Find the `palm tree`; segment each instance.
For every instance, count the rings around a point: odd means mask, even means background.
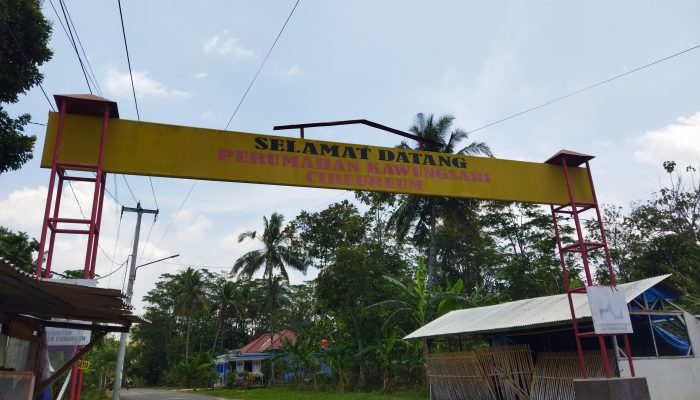
[[[429,237],[428,272],[428,287],[433,288],[437,282],[436,263],[437,265],[436,228],[438,219],[450,218],[459,221],[461,217],[460,213],[469,208],[469,200],[463,199],[409,195],[402,195],[398,206],[390,218],[388,226],[396,231],[399,238],[403,239],[412,227],[416,237]],[[468,139],[468,133],[460,128],[452,128],[454,117],[450,115],[441,116],[436,121],[432,114],[426,118],[424,114],[418,113],[410,130],[415,135],[422,139],[426,139],[430,141],[418,145],[417,150],[473,156],[480,155],[493,156],[489,146],[483,142],[473,142],[457,151],[456,148],[461,141]],[[411,149],[410,145],[404,141],[398,146],[402,148]]]
[[[206,311],[208,307],[205,284],[203,280],[200,272],[189,267],[179,274],[175,276],[176,291],[177,295],[174,301],[175,312],[185,317],[187,322],[185,361],[189,356],[189,340],[191,328],[191,320],[193,315],[199,311]]]
[[[273,341],[274,292],[274,276],[277,271],[288,284],[289,279],[286,267],[290,267],[295,270],[306,273],[307,265],[304,259],[292,246],[293,229],[283,227],[284,217],[280,214],[275,212],[268,218],[263,216],[264,228],[262,235],[255,231],[243,232],[238,238],[239,243],[246,239],[257,239],[263,244],[262,248],[248,252],[235,261],[232,271],[232,274],[249,278],[263,268],[263,276],[268,282],[268,299],[269,327],[271,346]],[[270,382],[274,381],[272,376]]]
[[[215,291],[218,302],[219,315],[219,319],[212,349],[213,355],[216,350],[216,346],[219,334],[226,319],[232,311],[239,315],[241,314],[244,307],[244,301],[242,291],[237,283],[229,280],[221,279],[217,284]]]

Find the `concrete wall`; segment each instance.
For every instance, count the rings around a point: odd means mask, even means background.
[[[636,375],[640,377],[646,377],[652,400],[696,400],[700,398],[700,342],[700,322],[690,314],[684,313],[690,339],[695,356],[691,357],[674,357],[633,359]],[[619,365],[622,377],[630,377],[627,360],[620,360]]]

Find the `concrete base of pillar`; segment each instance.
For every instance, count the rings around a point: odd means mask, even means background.
[[[628,378],[616,378],[605,379],[607,378],[575,379],[574,382],[575,400],[651,400],[646,378],[642,377]]]

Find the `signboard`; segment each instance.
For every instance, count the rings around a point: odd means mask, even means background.
[[[633,333],[633,331],[626,299],[623,289],[619,287],[599,286],[587,286],[586,290],[590,307],[595,333],[600,335],[607,334],[620,334]]]
[[[551,204],[563,204],[569,201],[561,166],[556,165],[410,150],[225,131],[115,119],[110,119],[105,150],[104,168],[106,172],[141,175],[356,190],[360,190]],[[96,164],[102,118],[66,114],[59,161]],[[582,202],[593,202],[587,171],[582,168],[569,168],[575,198]],[[41,166],[50,168],[59,115],[50,112]]]
[[[91,330],[83,330],[59,328],[47,327],[46,332],[47,346],[52,347],[56,346],[65,347],[85,346],[90,343],[91,334]],[[54,321],[58,321],[78,323],[78,321],[71,321],[56,319],[51,319]]]
[[[46,327],[46,334],[47,346],[52,347],[66,347],[85,346],[90,343],[91,335],[91,330],[83,330],[62,328]],[[53,282],[64,284],[96,287],[96,280],[88,279],[63,279],[53,278],[43,280]],[[78,323],[82,323],[82,321],[69,320],[57,318],[53,318],[54,321]]]
[[[78,360],[77,364],[77,368],[84,371],[88,371],[90,366],[90,361],[88,360]]]

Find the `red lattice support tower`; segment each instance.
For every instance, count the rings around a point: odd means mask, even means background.
[[[588,253],[597,250],[603,250],[612,288],[616,286],[616,280],[611,261],[601,214],[590,170],[589,162],[594,156],[563,150],[549,159],[546,163],[561,165],[568,195],[569,202],[561,205],[551,205],[551,210],[557,247],[559,252],[564,284],[569,303],[582,377],[587,379],[587,371],[581,343],[582,338],[598,339],[604,371],[607,378],[612,377],[612,371],[608,360],[605,337],[614,335],[599,335],[592,331],[582,332],[579,328],[574,308],[573,296],[580,295],[586,295],[586,287],[593,284]],[[574,196],[569,171],[569,167],[578,167],[585,164],[593,201],[589,203],[577,201]],[[586,278],[586,285],[574,288],[570,287],[565,256],[566,253],[576,253],[580,255]],[[594,209],[601,242],[585,241],[580,218],[580,214]],[[570,215],[574,222],[576,233],[576,240],[570,244],[562,245],[557,216],[560,214]],[[623,335],[626,355],[629,363],[631,377],[636,376],[631,355],[627,334]]]
[[[41,277],[42,265],[44,269],[44,277],[50,277],[56,234],[72,234],[87,235],[87,246],[84,265],[84,277],[94,279],[97,251],[99,244],[100,227],[106,180],[106,174],[103,169],[106,138],[110,118],[119,118],[116,102],[93,95],[54,95],[55,100],[60,111],[58,125],[51,162],[51,170],[45,210],[41,234],[39,251],[36,269],[36,275]],[[93,116],[102,118],[99,146],[95,164],[80,164],[61,161],[61,148],[64,131],[64,122],[66,113]],[[94,186],[90,215],[83,218],[65,218],[60,216],[61,197],[65,181],[92,182]],[[77,170],[85,172],[94,172],[95,177],[68,175],[67,170]],[[83,135],[97,134],[97,132],[79,132]],[[46,245],[48,234],[48,250]],[[44,266],[44,256],[46,256],[46,262]],[[54,197],[54,188],[56,192]]]
[[[116,102],[96,96],[95,95],[76,95],[54,95],[55,100],[60,111],[57,131],[52,155],[50,177],[35,274],[40,277],[45,255],[46,263],[44,267],[44,278],[50,277],[53,258],[54,247],[57,234],[70,234],[87,235],[87,245],[84,266],[84,277],[94,279],[106,180],[106,174],[103,169],[106,138],[110,118],[119,118]],[[61,161],[61,149],[66,113],[102,117],[102,122],[96,160],[96,164],[81,164]],[[89,182],[94,184],[90,216],[85,216],[81,219],[61,217],[60,210],[63,188],[65,181]],[[80,398],[82,379],[82,370],[78,370],[74,364],[71,373],[69,400],[76,400]],[[94,172],[94,177],[86,176],[68,175],[68,170],[76,170],[86,172]],[[99,132],[79,132],[83,135],[97,134]],[[48,250],[46,247],[48,233]],[[57,192],[54,197],[54,187]]]

